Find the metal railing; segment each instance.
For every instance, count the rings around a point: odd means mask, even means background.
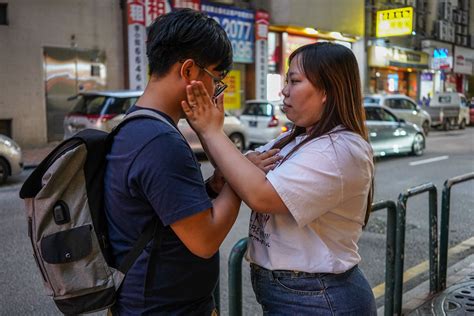
[[[433,293],[437,291],[438,281],[438,261],[437,206],[437,189],[435,185],[431,183],[426,183],[409,189],[399,195],[397,206],[396,245],[395,274],[394,314],[401,315],[402,307],[403,285],[403,276],[405,249],[406,212],[406,206],[409,198],[429,191],[429,225],[430,229],[429,236],[429,262],[430,284],[430,292]]]
[[[439,260],[439,264],[438,291],[443,291],[446,287],[447,268],[448,254],[449,228],[450,220],[450,211],[451,189],[454,185],[474,179],[474,172],[470,173],[448,179],[444,183],[442,194],[441,210],[440,229],[440,239]]]
[[[245,253],[247,249],[248,238],[243,238],[237,242],[232,249],[229,257],[228,266],[228,271],[229,277],[228,281],[229,293],[229,316],[238,316],[242,315],[242,260]]]

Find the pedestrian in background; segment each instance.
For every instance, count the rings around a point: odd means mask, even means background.
[[[188,96],[182,105],[189,121],[205,143],[211,156],[224,175],[227,182],[252,210],[249,228],[249,242],[246,257],[250,262],[253,289],[265,315],[376,315],[375,300],[367,280],[357,265],[361,259],[357,244],[368,217],[372,199],[374,166],[371,147],[368,141],[357,60],[351,50],[341,45],[330,43],[317,43],[300,47],[291,54],[286,84],[282,92],[284,99],[284,112],[296,127],[255,151],[262,152],[274,148],[281,149],[282,161],[266,174],[242,156],[232,145],[223,132],[223,107],[212,101],[201,82],[193,81],[187,88]]]
[[[223,28],[213,19],[202,13],[187,9],[183,9],[159,17],[149,28],[147,46],[150,79],[143,94],[129,112],[145,109],[155,111],[165,118],[167,122],[151,118],[141,118],[130,121],[115,136],[107,161],[104,183],[104,199],[113,259],[115,266],[119,267],[147,226],[158,221],[154,240],[147,245],[126,275],[118,294],[117,302],[111,309],[112,315],[210,315],[216,312],[212,294],[219,278],[219,260],[218,249],[235,221],[241,202],[229,186],[222,183],[217,171],[205,186],[199,164],[190,147],[177,129],[177,122],[185,116],[180,103],[186,96],[186,87],[192,80],[200,80],[207,93],[212,94],[222,102],[222,89],[221,80],[232,65],[232,46]]]

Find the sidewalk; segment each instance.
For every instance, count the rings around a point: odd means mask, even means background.
[[[31,169],[36,167],[60,142],[58,140],[57,142],[53,142],[45,144],[46,145],[36,147],[28,148],[22,148],[23,160],[25,169]]]
[[[447,288],[443,291],[434,295],[429,295],[429,280],[417,286],[403,295],[402,314],[411,316],[432,315],[474,315],[474,254],[460,261],[448,268],[447,275]],[[378,308],[378,315],[384,315],[384,307]]]

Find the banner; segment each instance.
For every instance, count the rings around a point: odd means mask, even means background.
[[[129,75],[129,88],[132,90],[142,90],[145,88],[147,80],[147,62],[145,42],[146,40],[145,15],[145,6],[143,0],[127,0],[127,13],[128,35],[128,53]]]
[[[201,11],[204,12],[217,21],[225,30],[232,44],[233,50],[233,61],[239,63],[253,63],[254,37],[254,30],[255,16],[253,11],[222,6],[215,5],[207,2],[201,1]]]
[[[267,99],[267,85],[268,63],[268,37],[269,15],[267,12],[260,10],[256,12],[256,20],[255,24],[256,28],[256,39],[255,46],[256,44],[255,57],[255,68],[256,78],[255,82],[256,94],[256,99]]]
[[[229,110],[232,109],[240,109],[241,105],[240,85],[241,77],[241,72],[237,70],[233,70],[228,73],[226,77],[223,81],[229,86],[224,92],[224,108]]]

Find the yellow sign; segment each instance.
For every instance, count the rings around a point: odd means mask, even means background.
[[[376,37],[387,37],[394,36],[411,35],[413,30],[413,7],[405,7],[403,8],[393,9],[387,10],[377,11],[376,24]]]
[[[240,90],[241,90],[240,86],[241,74],[239,70],[233,70],[228,73],[226,77],[223,81],[229,86],[224,92],[224,108],[229,110],[232,109],[240,109],[241,105],[241,95]]]

